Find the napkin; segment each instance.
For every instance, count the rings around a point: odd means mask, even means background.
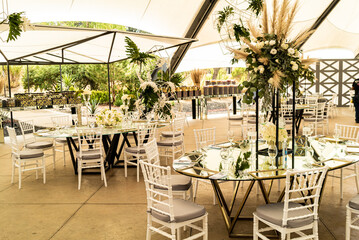
[[[208,178],[215,180],[220,179],[221,179],[225,178],[227,175],[221,172],[218,173],[213,175]]]

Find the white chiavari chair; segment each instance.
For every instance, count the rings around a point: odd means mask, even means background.
[[[208,215],[204,207],[187,200],[173,198],[173,189],[171,181],[171,166],[163,167],[140,160],[140,163],[144,178],[147,196],[147,228],[146,239],[150,240],[153,233],[157,233],[173,240],[176,239],[181,239],[181,228],[189,227],[198,231],[199,232],[185,239],[195,239],[202,237],[206,240],[208,239]],[[202,227],[194,224],[194,223],[202,222]],[[161,225],[159,228],[154,223]]]
[[[159,149],[159,153],[160,157],[164,157],[166,160],[166,164],[168,164],[168,158],[172,158],[172,161],[176,159],[176,155],[179,154],[184,154],[184,129],[185,119],[183,118],[175,118],[172,123],[171,127],[173,127],[171,131],[166,133],[162,132],[161,135],[160,139],[157,143]]]
[[[175,175],[171,175],[171,183],[173,194],[181,196],[183,200],[189,200],[193,201],[193,194],[192,179],[189,177],[183,175],[177,174]],[[146,162],[160,166],[160,162],[158,149],[156,140],[155,138],[148,142],[149,143],[144,144],[144,147],[146,155]]]
[[[19,121],[20,127],[24,141],[24,147],[27,149],[31,150],[35,150],[35,149],[44,151],[48,150],[52,150],[52,154],[45,154],[44,156],[45,158],[53,156],[53,168],[55,169],[56,154],[54,142],[53,140],[49,141],[37,141],[37,140],[34,134],[35,132],[35,127],[33,119],[28,121]]]
[[[332,182],[332,186],[333,184],[334,178],[338,178],[340,179],[340,198],[343,199],[343,184],[344,180],[350,178],[355,177],[355,181],[357,189],[358,194],[359,192],[359,177],[358,168],[357,164],[352,164],[354,165],[343,168],[340,168],[340,175],[339,177],[335,175],[335,171],[331,171],[333,172],[327,176],[333,177]],[[352,126],[348,125],[336,124],[334,129],[339,129],[340,133],[340,138],[346,140],[350,140],[355,142],[359,142],[359,126]],[[352,172],[354,172],[350,174],[345,176],[344,174],[344,170],[348,170]]]
[[[130,147],[126,147],[124,150],[124,162],[125,176],[127,179],[127,165],[132,165],[136,166],[137,176],[137,182],[139,182],[139,160],[141,159],[145,159],[146,157],[145,149],[144,148],[144,144],[154,139],[155,137],[156,127],[157,125],[152,123],[148,123],[146,124],[142,124],[138,125],[136,135],[137,133],[137,146]]]
[[[18,168],[19,190],[21,187],[22,173],[27,171],[36,170],[36,179],[38,179],[38,170],[42,170],[43,176],[43,183],[46,184],[46,169],[44,155],[43,151],[40,149],[24,150],[20,150],[21,147],[18,143],[15,128],[6,127],[9,134],[10,140],[9,144],[11,148],[12,166],[12,172],[11,183],[14,183],[15,168]]]
[[[51,118],[54,127],[59,128],[64,128],[72,126],[71,117],[66,115],[64,116],[56,116]],[[66,164],[66,152],[68,152],[68,150],[66,150],[67,143],[67,139],[64,137],[60,138],[55,138],[55,142],[54,147],[55,147],[55,151],[63,153],[63,161],[64,167]],[[61,146],[62,148],[63,149],[58,149],[57,146]],[[75,140],[77,140],[77,138],[72,138]]]
[[[228,131],[232,129],[234,127],[240,127],[242,130],[243,120],[243,108],[241,108],[240,114],[236,115],[231,114],[230,107],[230,103],[226,103],[227,116],[228,124]]]
[[[350,200],[346,207],[346,223],[345,240],[350,240],[351,238],[351,229],[359,230],[359,226],[357,225],[355,225],[359,219],[359,195],[357,195],[357,196]],[[354,215],[354,218],[352,218],[352,215]]]
[[[79,146],[79,150],[76,154],[77,163],[78,179],[78,189],[80,190],[81,186],[82,176],[82,169],[95,168],[100,168],[101,174],[101,178],[104,182],[105,187],[107,187],[107,183],[105,170],[104,159],[103,147],[102,136],[102,129],[96,128],[77,128],[76,131],[77,131]]]
[[[325,176],[327,172],[327,167],[321,168],[298,171],[293,170],[286,173],[286,182],[284,202],[268,204],[257,207],[256,212],[253,213],[254,217],[253,230],[253,239],[258,240],[258,238],[265,239],[270,239],[261,234],[264,232],[275,230],[281,234],[281,239],[290,239],[293,232],[297,234],[301,237],[296,239],[319,239],[318,232],[318,216],[319,200]],[[264,223],[267,227],[260,229],[259,226],[259,222]],[[309,233],[304,233],[305,230],[313,230]],[[310,194],[302,194],[305,193],[310,192]]]
[[[309,124],[314,125],[315,136],[316,135],[317,135],[318,128],[321,127],[322,129],[323,135],[325,131],[324,117],[325,109],[325,103],[317,103],[317,105],[314,109],[314,116],[304,118],[303,121],[304,122],[303,125],[305,126]]]

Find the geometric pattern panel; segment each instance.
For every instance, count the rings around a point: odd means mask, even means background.
[[[312,87],[309,82],[304,79],[300,81],[300,86],[308,95],[319,92],[326,98],[330,99],[334,93],[338,94],[338,106],[348,106],[350,100],[349,90],[351,89],[353,81],[359,77],[359,60],[355,59],[347,59],[343,60],[335,59],[327,59],[323,60],[320,60],[315,66],[313,65],[310,67],[314,72],[317,79]]]

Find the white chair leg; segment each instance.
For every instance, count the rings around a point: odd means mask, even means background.
[[[81,186],[81,179],[82,175],[81,177],[82,174],[82,170],[80,161],[79,160],[78,167],[78,190],[80,190]]]
[[[147,227],[146,236],[146,240],[151,240],[151,233],[152,235],[150,228],[150,227],[152,223],[151,218],[149,213],[147,213]]]
[[[55,169],[56,153],[55,148],[54,146],[53,149],[53,169]]]
[[[65,155],[66,157],[65,150],[65,144],[62,144],[63,150],[63,165],[66,166],[66,158]]]
[[[105,173],[104,163],[102,163],[101,170],[103,175],[103,179],[105,187],[107,187],[107,181]]]
[[[43,182],[45,185],[46,181],[46,162],[44,157],[42,157],[42,164],[43,170],[42,168],[43,174]]]
[[[319,240],[318,229],[318,220],[316,220],[314,221],[313,230],[314,240]]]
[[[136,156],[136,160],[137,164],[136,162],[137,176],[137,182],[139,182],[139,168],[140,168],[139,164],[139,160]]]
[[[127,155],[128,154],[124,153],[124,162],[125,176],[127,179]]]
[[[12,170],[11,183],[14,183],[15,167],[15,164],[13,159],[12,164]]]
[[[258,230],[258,226],[259,228],[258,223],[258,219],[254,214],[253,223],[253,240],[258,240],[258,234],[257,236]]]
[[[205,216],[203,220],[203,231],[204,233],[203,240],[208,240],[208,216]]]
[[[351,224],[351,212],[349,208],[347,208],[346,213],[346,225],[345,238],[346,240],[350,240],[350,236]]]
[[[181,228],[178,228],[177,231],[177,240],[181,240]]]
[[[171,240],[176,240],[176,229],[173,227],[171,227]]]
[[[18,173],[19,177],[18,175],[19,181],[19,189],[21,189],[21,178],[22,168],[21,170],[22,167],[20,162],[19,166],[20,165],[18,169]]]
[[[356,185],[357,189],[358,194],[359,192],[359,180],[358,173],[357,164],[354,164],[355,178]]]
[[[343,168],[341,168],[340,171],[340,199],[343,199]]]

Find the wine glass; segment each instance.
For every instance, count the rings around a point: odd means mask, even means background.
[[[277,148],[275,144],[269,144],[268,147],[268,155],[270,158],[272,166],[276,165],[275,164],[275,162],[274,161],[278,153],[278,152]]]
[[[234,139],[234,134],[233,130],[229,130],[227,134],[228,138],[229,143],[230,141],[230,145],[232,148],[232,144]]]
[[[334,137],[336,144],[335,143],[335,148],[339,147],[338,146],[338,141],[341,135],[340,129],[336,128],[334,130],[333,138]]]
[[[226,174],[228,174],[228,162],[229,150],[228,148],[222,148],[220,152],[220,155],[222,159],[222,172]]]

